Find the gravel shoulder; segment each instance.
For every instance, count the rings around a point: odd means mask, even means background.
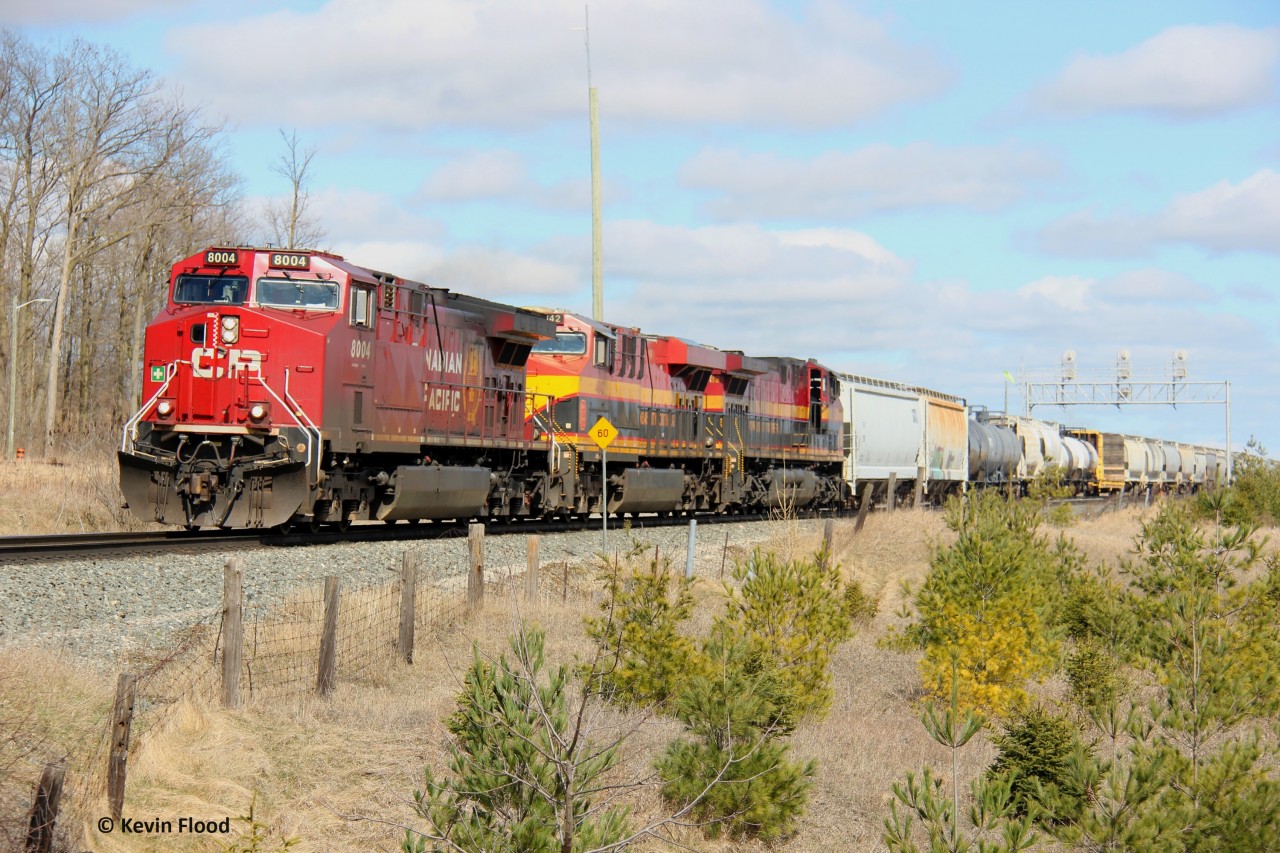
[[[245,609],[260,612],[279,606],[290,594],[319,587],[327,575],[337,575],[346,590],[386,583],[394,578],[406,549],[414,551],[420,567],[436,581],[465,576],[469,562],[466,537],[413,542],[355,543],[299,547],[254,547],[190,554],[175,554],[0,565],[0,643],[50,647],[103,668],[136,652],[168,647],[177,631],[197,623],[216,620],[220,609],[223,569],[231,555],[240,555],[245,565]],[[723,563],[727,575],[735,560],[756,546],[811,539],[821,534],[821,521],[773,521],[698,525],[694,572],[701,577],[718,578]],[[653,549],[680,569],[685,564],[688,525],[609,531],[609,554],[626,553],[633,541]],[[597,531],[540,535],[541,565],[560,564],[587,567],[598,564],[602,550],[601,532]],[[501,578],[525,571],[528,534],[495,532],[485,537],[486,577]]]

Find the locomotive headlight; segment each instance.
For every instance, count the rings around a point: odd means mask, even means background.
[[[268,409],[266,405],[259,403],[255,403],[250,408],[248,413],[251,420],[255,422],[259,422],[266,418],[268,413]]]
[[[161,400],[156,408],[156,412],[159,417],[166,418],[170,416],[173,412],[173,404],[168,400]]]
[[[221,337],[224,342],[229,343],[233,343],[237,342],[239,333],[239,318],[234,316],[224,316],[221,322],[222,332]]]

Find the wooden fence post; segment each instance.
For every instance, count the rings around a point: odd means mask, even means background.
[[[697,534],[697,519],[690,519],[687,540],[686,564],[685,575],[686,579],[692,579],[694,575]]]
[[[866,516],[870,509],[874,493],[874,484],[871,482],[866,482],[863,487],[862,497],[859,508],[855,528],[855,533],[860,532],[863,528]]]
[[[25,846],[27,853],[51,853],[56,822],[65,776],[65,767],[60,764],[46,764],[39,780],[33,800]]]
[[[824,554],[824,567],[828,566],[832,563],[832,558],[831,554],[833,546],[834,524],[834,519],[829,518],[824,521],[822,553]]]
[[[536,603],[539,593],[539,584],[540,538],[537,534],[528,536],[528,562],[525,583],[525,598],[530,603]]]
[[[915,484],[913,499],[913,508],[921,508],[928,469],[921,465],[917,471],[917,476]]]
[[[232,709],[238,708],[240,703],[239,685],[242,668],[243,640],[243,571],[241,558],[233,556],[228,561],[224,569],[223,618],[222,700],[224,707]]]
[[[722,560],[720,568],[719,577],[722,580],[724,576],[725,566],[727,559],[727,550],[729,542],[729,532],[726,530],[724,545],[722,551]],[[656,567],[656,548],[655,546],[655,569]]]
[[[469,546],[470,568],[468,576],[468,610],[472,612],[477,611],[483,606],[484,592],[484,524],[477,522],[469,524]]]
[[[339,582],[337,576],[327,576],[325,580],[324,593],[324,622],[320,650],[316,690],[319,695],[324,696],[333,689],[335,681],[337,632],[339,609]]]
[[[136,675],[132,673],[121,673],[118,677],[117,688],[112,717],[111,743],[108,760],[107,786],[111,815],[115,820],[119,820],[123,806],[130,732],[135,699]]]
[[[417,565],[416,558],[412,551],[406,549],[403,555],[400,577],[401,588],[397,650],[406,663],[412,663],[416,613],[416,589]]]
[[[567,561],[563,565],[562,592],[562,602],[567,602],[569,586],[569,565]]]
[[[891,513],[895,510],[896,502],[896,495],[897,477],[896,472],[890,472],[887,485],[887,510]]]

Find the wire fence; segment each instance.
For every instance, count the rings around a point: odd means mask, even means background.
[[[168,647],[132,661],[132,704],[121,735],[120,719],[111,719],[95,742],[67,762],[66,810],[84,815],[92,804],[123,796],[124,766],[145,740],[162,729],[185,700],[208,704],[227,703],[229,679],[239,694],[238,702],[300,698],[325,692],[322,676],[327,642],[332,644],[330,683],[354,683],[396,659],[409,659],[413,639],[464,621],[482,599],[551,602],[583,601],[599,595],[593,570],[563,561],[537,565],[532,577],[524,567],[502,567],[486,572],[474,546],[471,560],[419,564],[418,556],[410,550],[392,580],[348,587],[336,580],[337,595],[329,599],[324,585],[295,591],[275,605],[244,608],[244,599],[256,600],[253,565],[232,557],[227,572],[240,572],[243,583],[228,587],[236,597],[177,633]],[[118,782],[113,786],[113,754],[123,751]],[[238,678],[230,676],[236,656],[241,660]],[[327,611],[336,604],[336,619]]]

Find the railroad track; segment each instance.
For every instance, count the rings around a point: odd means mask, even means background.
[[[66,559],[92,555],[109,556],[138,554],[169,550],[194,551],[215,547],[223,547],[243,541],[247,544],[254,544],[254,537],[261,537],[261,531],[184,531],[158,531],[6,536],[0,537],[0,563]]]
[[[175,530],[122,533],[70,534],[0,537],[0,564],[53,561],[91,556],[125,556],[171,552],[188,553],[213,549],[268,547],[298,547],[353,542],[411,541],[467,536],[467,522],[400,524],[391,525],[371,522],[357,524],[344,531],[326,527],[314,532],[304,527],[285,533],[275,530]],[[543,534],[601,530],[601,518],[594,517],[584,520],[492,520],[486,523],[486,535]],[[777,516],[761,513],[741,515],[707,515],[660,517],[655,515],[626,519],[610,519],[610,534],[620,531],[627,521],[633,529],[685,525],[696,519],[700,525],[768,520]]]
[[[260,547],[298,547],[351,542],[408,541],[466,536],[468,523],[451,521],[446,523],[435,522],[386,524],[371,522],[355,524],[343,532],[329,526],[313,532],[304,526],[290,531],[241,529],[225,530],[174,530],[121,533],[70,534],[0,537],[0,563],[52,561],[90,556],[121,556],[170,552],[188,553],[213,549]],[[598,530],[602,528],[599,516],[581,520],[494,519],[486,522],[486,535],[545,534]],[[701,525],[761,521],[779,518],[769,513],[735,515],[647,516],[610,520],[609,532],[620,531],[626,522],[634,529],[684,525],[694,519]],[[1049,504],[1068,503],[1077,515],[1095,516],[1115,507],[1115,497],[1053,499]],[[801,518],[855,516],[856,511],[805,515]]]

